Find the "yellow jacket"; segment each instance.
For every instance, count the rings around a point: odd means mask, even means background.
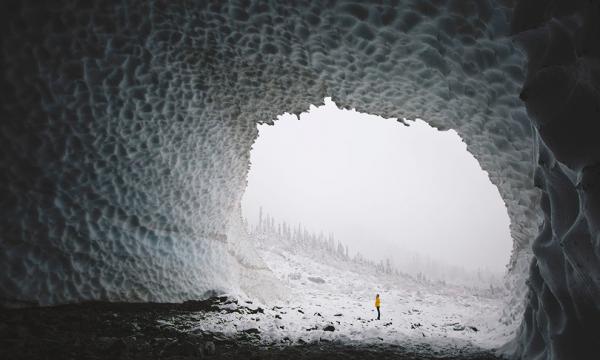
[[[380,297],[376,297],[375,302],[375,307],[380,307],[381,302]]]

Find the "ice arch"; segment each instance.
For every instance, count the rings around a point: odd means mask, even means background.
[[[0,290],[3,298],[37,301],[46,304],[102,298],[108,299],[173,301],[198,296],[211,289],[244,289],[251,292],[267,282],[270,276],[247,245],[239,226],[239,201],[244,188],[250,147],[256,136],[256,123],[270,120],[283,111],[299,113],[329,95],[342,106],[388,117],[428,119],[435,127],[455,129],[490,176],[508,206],[514,244],[513,273],[518,281],[533,247],[527,302],[517,355],[545,358],[583,358],[598,328],[600,272],[600,217],[598,121],[599,105],[600,12],[597,1],[519,1],[513,10],[513,1],[414,0],[373,2],[325,1],[270,2],[264,1],[94,1],[85,2],[57,1],[47,5],[31,0],[5,5],[2,20],[2,103],[1,150]],[[540,188],[544,223],[536,242],[539,197],[533,182],[534,167],[536,184]],[[508,38],[511,19],[513,32],[526,50],[525,57]],[[519,92],[532,120],[528,120]],[[529,57],[527,77],[522,72]]]

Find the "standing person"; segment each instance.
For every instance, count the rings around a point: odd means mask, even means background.
[[[375,306],[377,310],[378,316],[377,315],[377,320],[380,320],[380,307],[381,303],[380,296],[379,294],[376,294],[375,302]]]

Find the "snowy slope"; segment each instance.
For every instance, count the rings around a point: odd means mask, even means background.
[[[373,271],[331,258],[328,262],[323,258],[290,252],[280,246],[259,247],[260,253],[266,263],[289,290],[289,300],[274,304],[260,305],[267,307],[261,312],[251,311],[227,312],[238,305],[230,304],[231,308],[214,315],[201,325],[202,330],[221,332],[232,336],[241,332],[257,333],[260,340],[266,343],[280,342],[298,343],[320,341],[340,341],[346,343],[372,343],[429,348],[443,350],[476,346],[486,348],[498,347],[508,340],[515,329],[500,324],[498,320],[504,303],[498,298],[470,293],[461,287],[435,288],[404,277],[377,274]],[[375,320],[374,295],[380,292],[382,300],[382,317],[380,321]],[[258,304],[250,302],[243,304],[251,309],[257,309]],[[325,331],[329,325],[333,325],[334,331]]]

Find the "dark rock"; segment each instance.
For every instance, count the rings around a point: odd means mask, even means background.
[[[169,338],[166,338],[162,337],[152,338],[152,342],[156,344],[165,344],[173,340]]]
[[[0,323],[0,339],[2,339],[9,338],[11,334],[10,329],[8,325],[3,323]]]
[[[182,310],[191,311],[219,311],[220,309],[218,305],[222,303],[221,298],[214,297],[204,300],[192,300],[186,301],[178,305]]]
[[[101,347],[101,348],[106,349],[110,348],[117,342],[118,338],[112,337],[98,337],[96,340],[96,344]]]
[[[21,339],[26,338],[30,336],[30,332],[28,328],[28,327],[22,325],[18,325],[15,330],[16,330],[15,333],[17,337],[17,338]]]
[[[313,282],[321,284],[325,283],[325,280],[319,277],[308,277],[308,281],[309,280]]]
[[[214,342],[210,341],[207,341],[204,345],[204,354],[207,355],[215,355],[216,351],[216,348]]]
[[[120,357],[123,353],[127,352],[128,347],[126,343],[122,339],[118,339],[112,343],[107,349],[106,352],[112,356],[113,357]]]
[[[181,340],[176,340],[171,342],[164,347],[161,352],[161,356],[197,356],[201,353],[201,349],[197,346],[187,341]]]
[[[332,325],[328,325],[322,329],[325,331],[329,331],[331,332],[335,331],[335,327]]]
[[[258,334],[261,332],[256,328],[251,328],[249,329],[244,330],[241,332],[248,334]]]

